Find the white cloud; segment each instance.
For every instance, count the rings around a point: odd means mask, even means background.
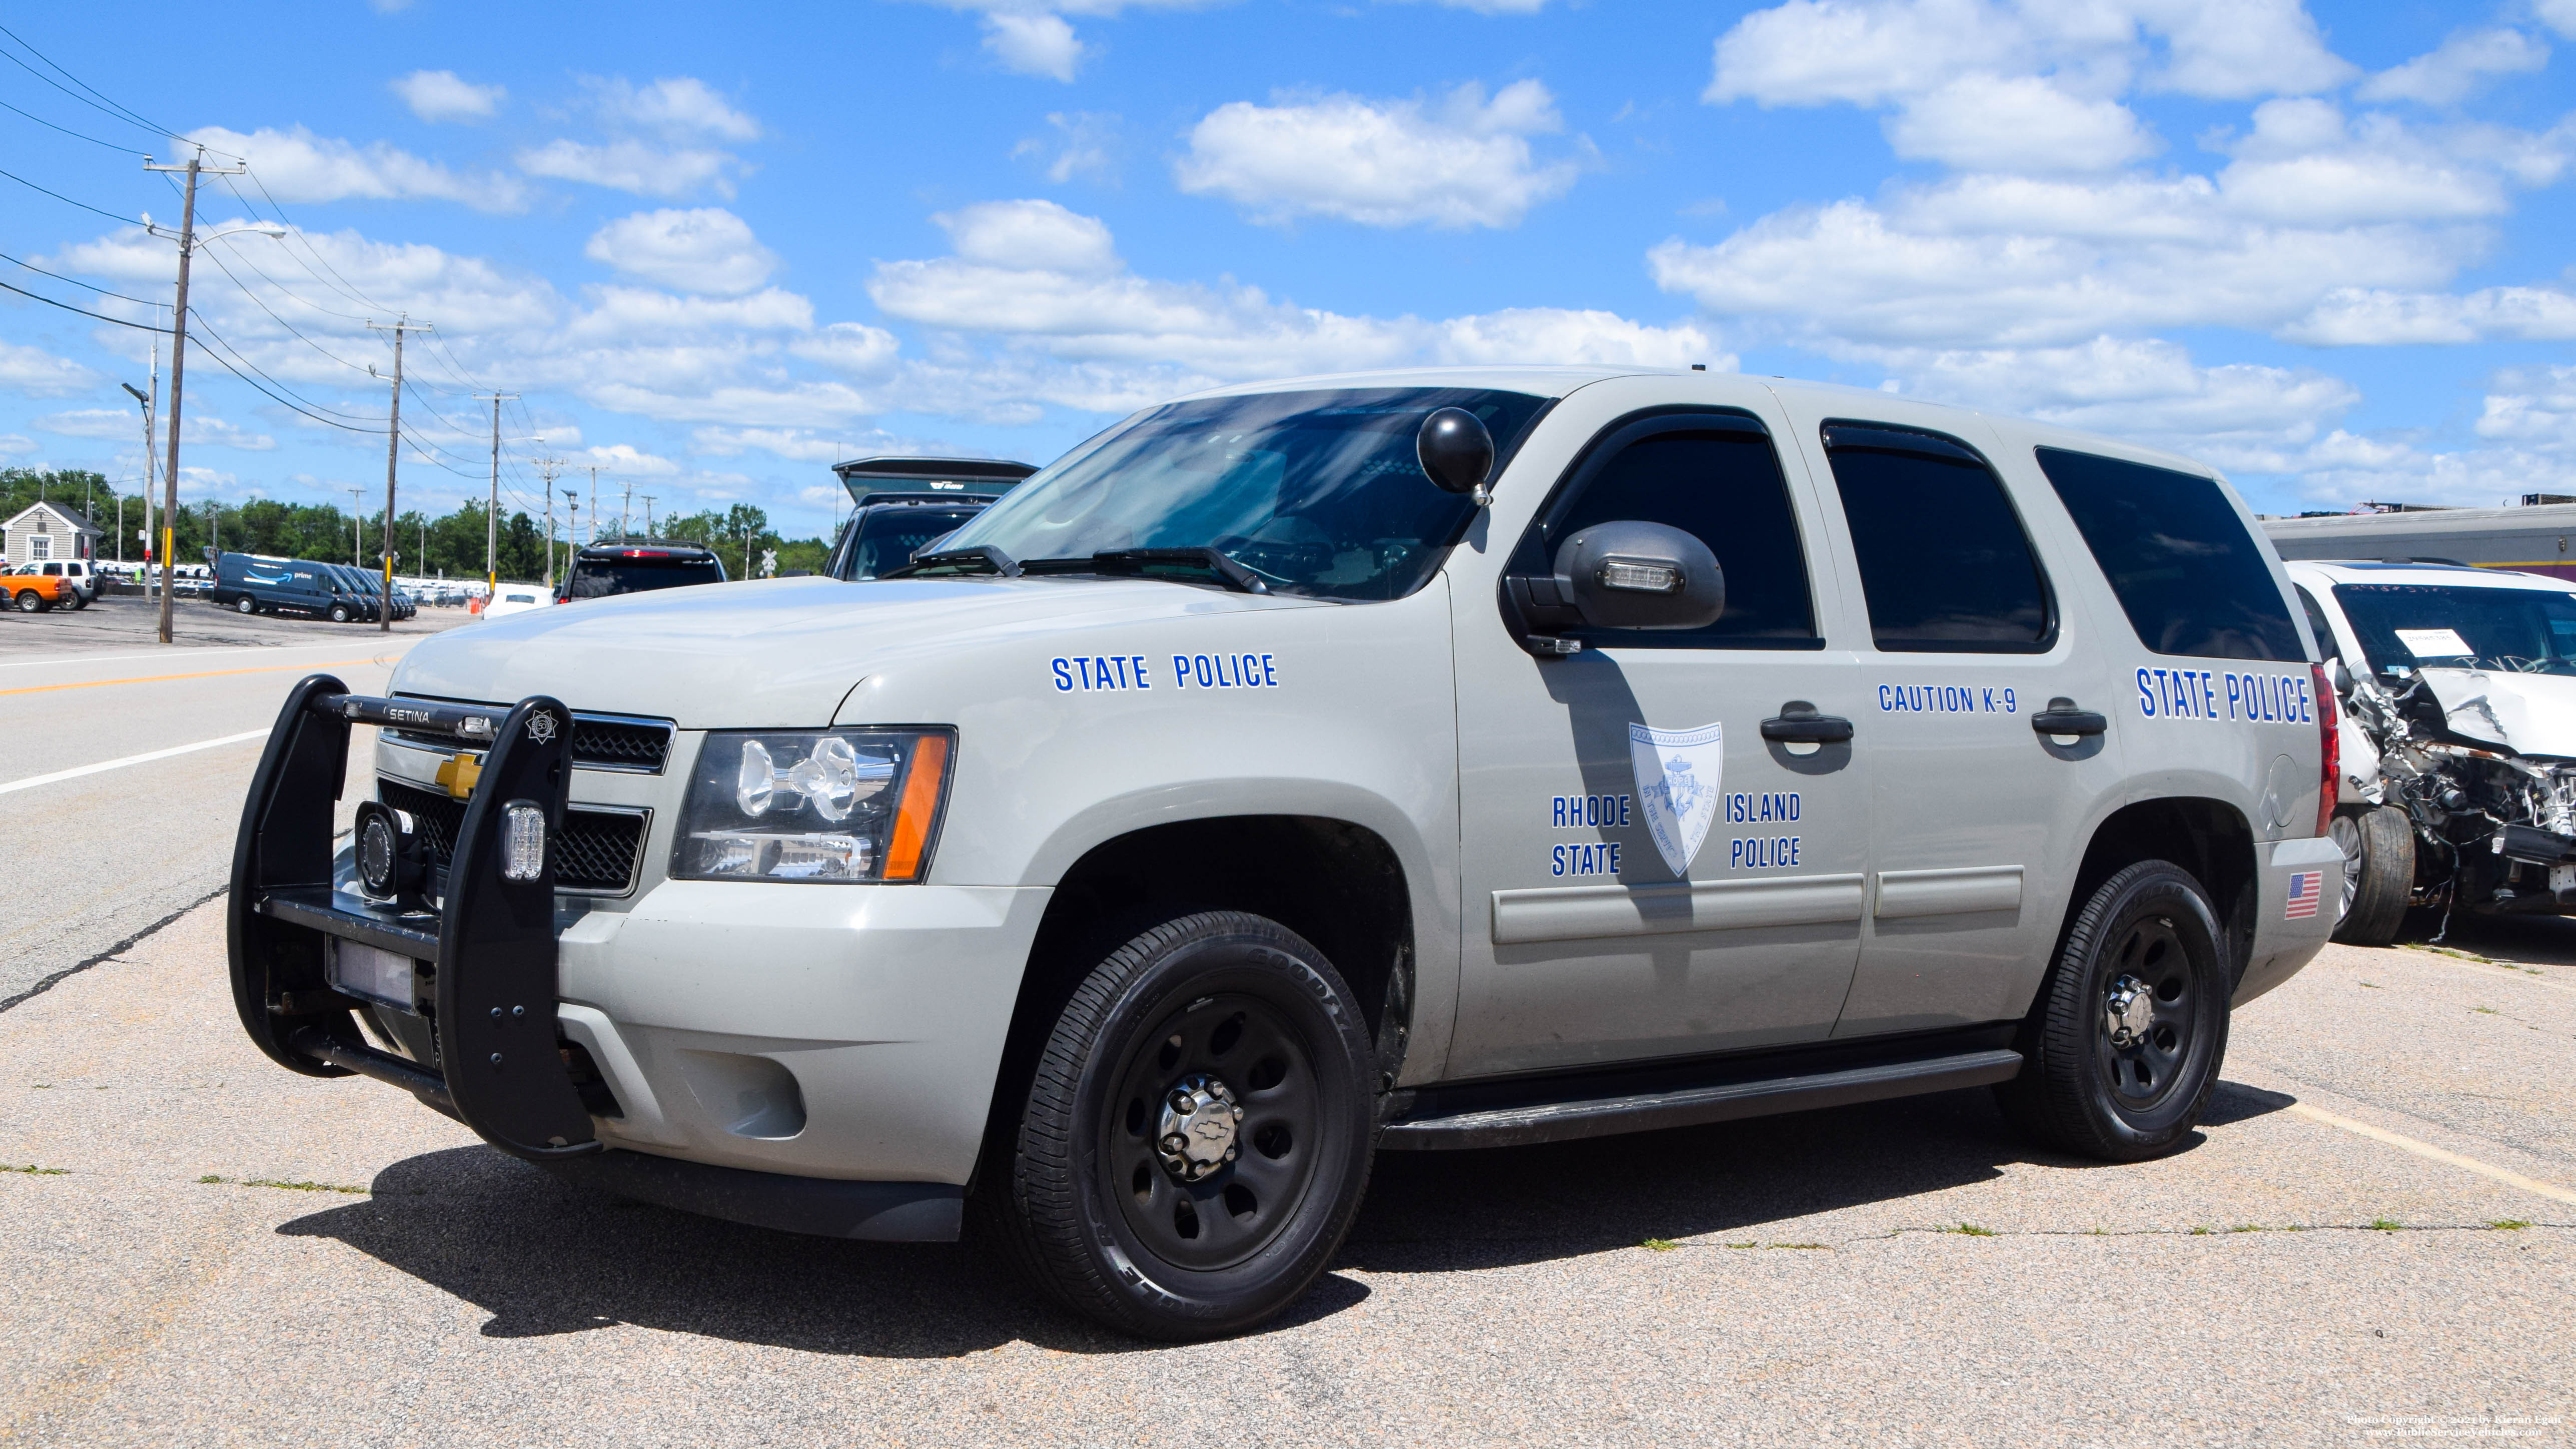
[[[2534,0],[2533,11],[2545,24],[2564,37],[2576,40],[2576,0]]]
[[[673,476],[682,472],[681,466],[671,459],[644,452],[627,443],[607,446],[585,448],[567,460],[579,468],[594,465],[625,476]]]
[[[2534,72],[2545,68],[2550,47],[2508,27],[2454,33],[2436,49],[2368,79],[2355,92],[2363,100],[2412,100],[2435,106],[2455,105],[2482,87],[2490,76]]]
[[[693,452],[701,456],[732,457],[757,449],[789,461],[828,464],[847,460],[857,452],[849,442],[802,429],[701,427],[692,431]],[[848,495],[836,485],[819,485],[806,491],[806,500],[824,508],[847,503]],[[867,429],[852,436],[884,436]]]
[[[506,89],[499,84],[481,85],[464,81],[450,70],[419,70],[388,83],[391,89],[400,96],[417,117],[428,122],[480,120],[492,116],[506,96]]]
[[[1283,222],[1304,214],[1328,216],[1372,226],[1512,227],[1535,205],[1565,193],[1578,175],[1574,162],[1537,163],[1528,138],[1563,129],[1546,86],[1532,78],[1507,86],[1487,102],[1482,85],[1464,84],[1435,104],[1414,100],[1372,101],[1347,93],[1277,101],[1269,107],[1238,101],[1218,108],[1191,129],[1188,154],[1175,163],[1175,179],[1183,191],[1232,199],[1261,221]]]
[[[327,202],[351,199],[421,199],[455,201],[485,212],[511,212],[524,208],[527,188],[515,179],[498,173],[465,174],[379,141],[363,148],[341,139],[319,137],[300,125],[285,131],[263,128],[247,135],[220,127],[202,127],[190,134],[215,149],[248,157],[271,194],[283,202]]]
[[[2126,107],[2111,99],[2084,100],[2037,76],[2006,77],[1978,74],[1951,80],[1922,96],[1887,122],[1887,136],[1898,155],[1937,160],[1963,170],[2030,172],[2105,171],[2153,153],[2157,145]]]
[[[953,250],[962,258],[999,267],[1084,274],[1114,271],[1121,268],[1108,227],[1096,218],[1075,213],[1055,202],[1038,199],[980,203],[931,218],[949,233]]]
[[[108,379],[80,363],[45,352],[38,348],[0,340],[0,388],[31,396],[65,396],[88,392],[108,384]]]
[[[610,223],[592,236],[584,251],[587,256],[649,281],[682,290],[722,294],[738,294],[761,286],[776,268],[778,257],[757,241],[750,227],[732,212],[716,208],[640,212]]]
[[[755,118],[731,105],[712,88],[694,77],[661,78],[641,88],[622,78],[585,78],[584,82],[602,119],[613,126],[649,130],[676,139],[703,137],[739,143],[758,139],[763,132]]]
[[[900,348],[896,337],[881,329],[854,322],[839,322],[825,326],[809,336],[793,339],[788,345],[789,353],[851,375],[870,376],[884,373],[894,365]]]
[[[0,433],[0,457],[11,457],[24,456],[38,451],[38,446],[33,440],[21,435]]]
[[[2563,167],[2569,128],[2538,136],[2490,128],[2420,133],[2383,114],[2349,122],[2328,102],[2287,98],[2258,106],[2250,131],[2226,143],[2233,157],[2216,175],[2127,173],[2095,180],[1978,173],[1891,191],[1877,204],[1854,200],[1775,211],[1710,247],[1670,239],[1648,253],[1654,279],[1722,316],[1770,319],[1781,335],[1861,344],[1948,347],[2068,345],[2095,336],[2185,326],[2292,327],[2340,291],[2419,293],[2437,290],[2488,250],[2492,223],[2511,209],[2511,189]]]
[[[102,440],[121,444],[135,441],[140,435],[139,413],[133,409],[85,409],[33,418],[33,427],[62,436]],[[252,451],[269,451],[277,447],[273,437],[242,428],[219,417],[202,412],[184,412],[181,438],[184,446],[220,446]]]
[[[2322,346],[2454,344],[2497,338],[2556,341],[2576,340],[2576,296],[2560,289],[2535,287],[2494,287],[2462,295],[2342,288],[2325,295],[2310,312],[2279,330],[2286,340]]]
[[[2116,88],[2140,76],[2147,86],[2216,100],[2323,91],[2352,75],[2352,66],[2330,54],[2298,0],[2095,0],[2091,3],[1993,3],[1989,0],[1791,0],[1746,16],[1717,40],[1706,100],[1717,104],[1750,99],[1766,107],[1846,103],[1872,107],[1928,94],[1962,73],[2062,73]]]
[[[983,16],[984,44],[1009,71],[1071,83],[1088,48],[1076,37],[1069,22],[1057,14],[1040,12],[996,11]]]
[[[880,263],[870,294],[889,316],[961,337],[905,371],[896,389],[907,408],[1003,421],[1033,421],[1037,404],[1116,412],[1217,382],[1282,375],[1423,364],[1594,362],[1618,365],[1734,367],[1735,359],[1697,325],[1652,326],[1600,311],[1527,308],[1438,320],[1352,316],[1296,306],[1250,286],[1150,280],[1124,268],[1104,225],[1047,203],[1015,202],[967,208],[947,220],[959,254],[943,258]]]
[[[2553,366],[2540,368],[2508,370],[2492,382],[2510,391],[2488,393],[2475,430],[2480,438],[2502,441],[2576,458],[2576,366]]]
[[[559,138],[542,146],[525,149],[516,154],[517,165],[530,174],[586,183],[652,197],[679,198],[707,188],[729,199],[735,192],[728,170],[737,163],[730,152],[702,147],[664,147],[633,139],[620,139],[597,145]]]
[[[1045,120],[1059,135],[1052,143],[1037,137],[1024,138],[1013,150],[1013,157],[1043,157],[1053,152],[1044,172],[1050,181],[1061,185],[1079,176],[1108,183],[1118,179],[1115,154],[1120,118],[1113,114],[1082,112],[1049,112]]]

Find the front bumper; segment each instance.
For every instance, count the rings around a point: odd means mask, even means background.
[[[625,913],[558,907],[550,848],[536,880],[508,881],[499,867],[505,805],[535,802],[559,830],[570,786],[569,711],[542,696],[502,711],[349,695],[338,680],[317,674],[292,690],[256,771],[236,844],[227,942],[237,1011],[250,1038],[280,1066],[311,1076],[365,1075],[406,1089],[509,1153],[627,1196],[790,1231],[907,1242],[954,1239],[1016,985],[1046,892],[788,887],[805,905],[723,894],[757,887],[717,884],[712,903],[672,882]],[[434,908],[403,912],[335,881],[330,830],[353,722],[439,732],[489,749]],[[418,993],[407,1011],[345,995],[325,969],[345,942],[411,959]],[[357,1022],[366,1013],[395,1051],[370,1044]],[[1003,937],[1018,937],[1007,981],[997,965]]]

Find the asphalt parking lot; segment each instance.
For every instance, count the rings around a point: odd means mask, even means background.
[[[48,897],[9,847],[10,980],[0,998],[0,1268],[13,1292],[0,1352],[0,1440],[47,1444],[1499,1443],[1924,1444],[2362,1444],[2401,1438],[2569,1442],[2576,1288],[2576,922],[2455,927],[2443,948],[2336,949],[2239,1017],[2216,1107],[2190,1150],[2151,1165],[2103,1167],[2026,1150],[1979,1092],[1543,1149],[1384,1156],[1360,1224],[1325,1280],[1280,1324],[1240,1341],[1175,1349],[1116,1339],[1031,1298],[980,1245],[892,1247],[795,1238],[577,1194],[384,1086],[293,1077],[262,1060],[238,1030],[224,980],[221,897],[166,908],[114,828],[130,798],[177,800],[196,822],[196,863],[224,854],[253,747],[197,750],[183,781],[133,766],[0,795],[0,829],[38,820],[109,842],[55,872],[124,937],[52,941],[23,927]],[[130,640],[103,665],[0,651],[0,691],[10,782],[263,725],[289,682],[320,660],[378,681],[392,658],[373,631],[343,656],[338,635],[191,647],[324,652],[200,656],[185,669]]]

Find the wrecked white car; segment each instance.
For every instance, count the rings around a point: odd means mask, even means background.
[[[2293,561],[2286,564],[2342,702],[2339,802],[2330,832],[2346,853],[2338,941],[2381,946],[2395,939],[2410,908],[2456,913],[2576,914],[2576,595],[2561,581],[2538,575],[2450,565]]]

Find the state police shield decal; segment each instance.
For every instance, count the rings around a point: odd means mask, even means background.
[[[1666,731],[1631,722],[1628,727],[1635,784],[1651,836],[1674,875],[1684,881],[1715,817],[1722,775],[1722,725],[1716,722],[1689,730]]]

